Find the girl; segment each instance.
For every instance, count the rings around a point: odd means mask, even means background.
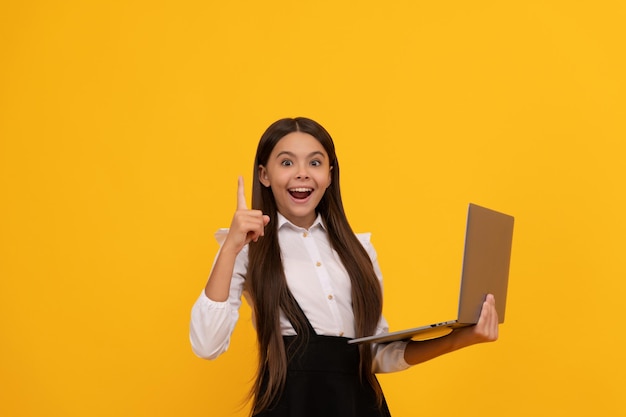
[[[241,177],[238,186],[237,209],[214,264],[207,285],[192,309],[190,337],[193,350],[200,358],[215,359],[228,348],[230,336],[237,321],[242,294],[252,306],[259,348],[259,366],[252,393],[252,416],[356,416],[360,417],[389,416],[389,411],[375,373],[399,371],[446,353],[477,343],[497,340],[498,320],[493,297],[487,296],[478,325],[455,330],[449,336],[422,342],[414,341],[372,345],[348,345],[347,339],[388,332],[388,326],[382,315],[382,278],[369,235],[355,235],[346,218],[340,194],[339,167],[332,139],[322,126],[308,118],[280,119],[271,125],[261,137],[254,162],[252,209],[247,209]]]

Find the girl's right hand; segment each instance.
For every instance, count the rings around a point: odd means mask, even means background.
[[[248,209],[245,199],[243,177],[240,176],[238,180],[237,205],[237,209],[233,217],[227,237],[223,245],[222,250],[230,250],[239,253],[245,245],[252,241],[256,242],[260,237],[264,236],[264,228],[269,223],[270,219],[268,215],[264,215],[261,210],[254,210]]]

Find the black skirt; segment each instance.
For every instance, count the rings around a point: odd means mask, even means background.
[[[317,336],[309,322],[309,331],[308,340],[302,346],[296,336],[283,336],[287,353],[289,358],[285,388],[281,395],[270,408],[254,416],[257,417],[390,417],[390,412],[383,397],[382,407],[377,404],[375,391],[366,380],[362,380],[359,375],[359,351],[357,345],[349,345],[347,337]]]

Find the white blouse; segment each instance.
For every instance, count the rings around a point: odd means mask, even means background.
[[[319,215],[311,227],[306,229],[294,225],[278,213],[278,236],[287,283],[290,290],[318,335],[339,336],[355,338],[354,318],[352,308],[350,279],[337,254],[331,247],[324,225]],[[243,291],[248,262],[248,245],[238,255],[235,263],[228,301],[217,302],[210,299],[202,292],[192,308],[190,328],[190,340],[194,353],[200,357],[208,359],[214,359],[227,350],[232,332],[238,319],[242,295],[247,298],[248,294]],[[392,342],[394,343],[373,345],[374,353],[373,372],[392,372],[407,369],[409,366],[404,359],[405,342]],[[376,252],[370,241],[370,233],[357,235],[372,260],[375,272],[382,284],[382,275],[378,265]],[[292,325],[281,312],[280,322],[282,335],[296,335]],[[382,315],[376,330],[376,334],[388,332],[388,324]],[[215,234],[221,246],[226,237],[228,229],[221,229]]]

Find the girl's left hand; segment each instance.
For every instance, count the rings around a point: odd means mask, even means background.
[[[492,294],[488,294],[483,304],[480,316],[477,324],[471,328],[475,339],[474,343],[492,342],[498,339],[498,335],[499,323],[498,314],[496,310],[495,299]]]
[[[499,321],[495,303],[495,299],[493,295],[489,294],[484,301],[477,325],[456,329],[451,333],[448,336],[424,341],[413,341],[409,342],[405,350],[404,356],[405,360],[408,364],[413,365],[424,362],[444,354],[479,343],[492,342],[498,339],[498,333]]]

